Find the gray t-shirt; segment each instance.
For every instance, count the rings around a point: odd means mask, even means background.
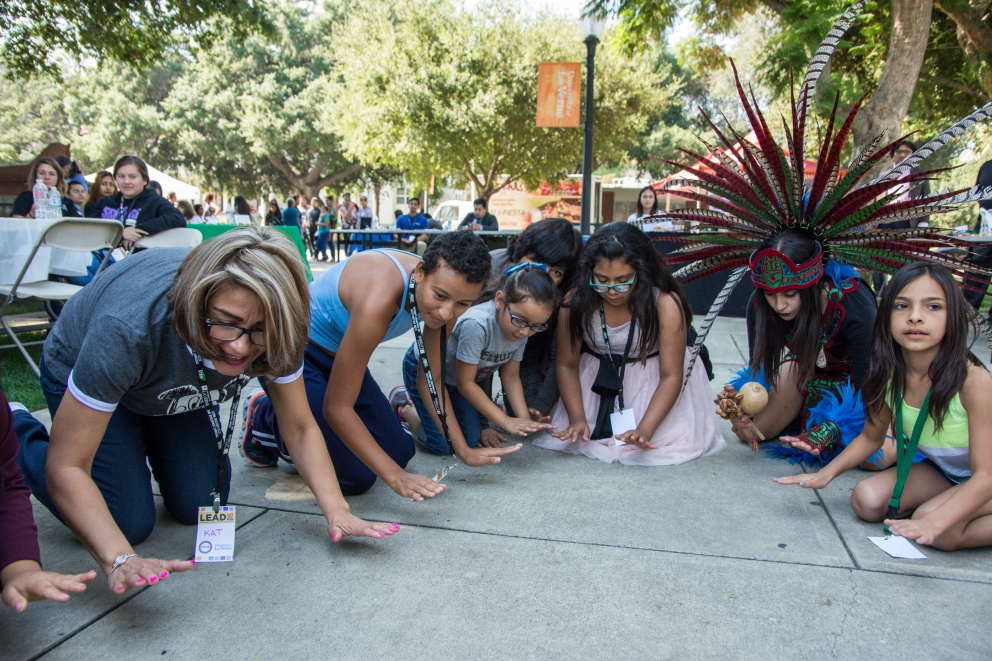
[[[456,361],[478,365],[475,381],[481,381],[494,373],[501,367],[511,361],[522,361],[527,339],[511,341],[505,337],[496,319],[496,310],[494,302],[490,301],[472,307],[458,320],[448,341],[447,351],[446,384],[453,386],[457,385]]]
[[[160,248],[137,253],[109,268],[69,300],[44,344],[43,357],[45,366],[55,379],[63,383],[78,401],[95,410],[112,413],[120,403],[134,413],[145,416],[173,415],[203,408],[197,371],[191,350],[180,338],[172,322],[172,309],[165,298],[173,286],[177,270],[190,250]],[[205,373],[214,403],[232,399],[237,379],[219,374],[209,359],[204,359]],[[288,383],[302,375],[302,365],[296,374],[274,379],[278,383]]]

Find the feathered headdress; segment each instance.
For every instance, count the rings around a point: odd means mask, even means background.
[[[935,247],[969,247],[939,228],[879,229],[879,224],[915,219],[956,210],[960,205],[992,198],[992,188],[946,191],[906,200],[903,192],[945,170],[912,171],[917,164],[976,123],[992,116],[991,102],[941,133],[906,159],[867,184],[862,181],[869,171],[900,142],[901,138],[879,149],[881,134],[857,155],[840,177],[841,154],[866,95],[856,102],[842,124],[837,124],[837,100],[827,123],[811,182],[805,179],[807,119],[817,81],[838,42],[864,7],[863,0],[852,5],[832,26],[811,60],[798,91],[791,96],[791,126],[782,119],[788,152],[775,141],[755,98],[745,92],[731,60],[738,92],[757,144],[753,144],[729,126],[724,134],[704,112],[704,117],[724,149],[704,143],[710,157],[682,150],[702,164],[684,168],[698,179],[672,179],[661,190],[677,187],[700,189],[708,194],[686,190],[672,190],[673,195],[705,203],[717,210],[681,209],[647,216],[633,222],[643,226],[662,219],[696,221],[719,228],[719,232],[704,232],[676,239],[690,245],[665,256],[668,264],[681,267],[673,274],[684,283],[725,270],[734,270],[701,324],[683,385],[688,382],[692,367],[711,326],[750,264],[757,286],[771,290],[782,281],[791,282],[794,289],[812,285],[822,274],[822,262],[831,258],[862,269],[891,273],[916,260],[942,264],[958,277],[968,276],[988,285],[991,272],[951,255],[933,253]],[[755,254],[757,247],[783,228],[805,232],[819,245],[813,260],[801,265],[785,264],[776,254]],[[974,314],[974,321],[988,331],[988,326]],[[664,161],[682,169],[680,163]]]

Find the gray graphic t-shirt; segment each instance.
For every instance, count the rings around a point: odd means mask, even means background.
[[[481,381],[509,362],[522,360],[526,344],[526,339],[511,341],[505,337],[496,319],[496,310],[494,302],[491,301],[471,307],[457,322],[448,341],[447,351],[446,384],[453,386],[457,385],[456,368],[456,361],[479,365],[475,381]]]
[[[173,415],[203,408],[195,362],[190,349],[179,337],[172,322],[172,309],[165,298],[173,286],[177,270],[189,249],[150,249],[133,255],[109,268],[69,300],[45,342],[43,352],[44,365],[56,380],[63,383],[78,401],[96,410],[112,413],[120,403],[134,413],[145,416]],[[237,379],[219,374],[209,359],[204,359],[205,375],[215,404],[233,398]],[[279,383],[291,382],[302,374],[302,362],[297,374],[275,379]]]

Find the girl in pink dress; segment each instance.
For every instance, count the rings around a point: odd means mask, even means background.
[[[644,232],[623,222],[605,226],[590,239],[578,263],[575,284],[561,308],[559,320],[557,376],[562,397],[552,412],[552,424],[561,432],[540,434],[532,444],[541,448],[585,455],[610,463],[617,461],[630,465],[673,465],[719,452],[726,447],[712,403],[713,397],[702,365],[696,366],[684,392],[680,392],[689,354],[686,341],[692,315],[681,287],[666,267]],[[622,419],[610,415],[632,410],[633,428],[613,430],[613,425],[630,421],[630,412]]]

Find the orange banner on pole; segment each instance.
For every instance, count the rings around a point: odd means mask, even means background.
[[[561,62],[547,62],[539,64],[536,126],[541,127],[578,127],[580,123],[581,71],[581,63]]]

